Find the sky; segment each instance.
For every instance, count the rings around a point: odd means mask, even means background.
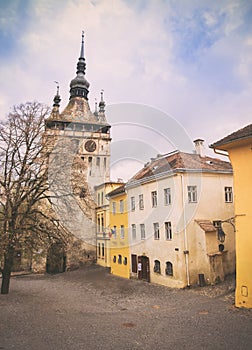
[[[89,95],[90,108],[94,109],[95,97],[99,103],[101,89],[103,89],[106,103],[107,120],[112,124],[112,137],[115,145],[124,149],[133,144],[137,149],[139,144],[153,147],[153,157],[158,153],[164,153],[180,146],[171,142],[171,135],[164,135],[171,119],[176,123],[180,130],[178,138],[193,140],[199,138],[204,139],[207,154],[213,155],[213,151],[208,149],[208,145],[252,122],[252,1],[248,0],[87,0],[0,0],[0,120],[4,119],[13,105],[35,100],[51,106],[56,90],[55,80],[60,83],[61,110],[67,105],[69,98],[69,82],[75,77],[77,61],[80,53],[81,33],[85,31],[86,78],[90,82]],[[119,166],[118,158],[114,163],[115,176],[124,178],[130,176],[123,160]],[[145,162],[145,154],[138,157],[128,156],[137,167]],[[144,109],[135,115],[134,108],[139,104]],[[118,111],[124,111],[123,117],[118,117],[121,123],[116,123]],[[167,122],[162,118],[163,113],[167,115]],[[157,115],[151,113],[157,110]],[[152,154],[152,149],[146,155]]]

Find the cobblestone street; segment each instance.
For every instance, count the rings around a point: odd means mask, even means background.
[[[106,349],[238,349],[251,349],[252,339],[252,311],[234,308],[234,278],[230,277],[227,281],[215,287],[201,287],[183,290],[175,290],[134,280],[128,280],[112,276],[107,270],[97,266],[91,266],[78,270],[56,275],[29,275],[12,277],[10,295],[0,295],[0,349],[51,350]]]

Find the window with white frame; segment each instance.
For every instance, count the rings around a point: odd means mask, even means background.
[[[160,223],[155,223],[153,224],[154,230],[154,238],[155,240],[159,240],[160,239],[159,224]]]
[[[124,229],[124,225],[121,225],[120,228],[120,238],[123,239],[124,239],[125,233]]]
[[[169,222],[165,222],[165,234],[166,240],[171,240],[172,238],[172,228],[170,220]]]
[[[120,200],[120,213],[123,213],[124,211],[124,200]]]
[[[135,240],[136,238],[136,225],[134,224],[132,224],[131,227],[132,236],[132,240]]]
[[[112,214],[115,215],[116,213],[116,203],[114,200],[112,203]]]
[[[152,207],[157,207],[157,191],[152,191],[151,194]]]
[[[145,238],[145,224],[140,224],[141,239],[142,240],[146,239]]]
[[[98,193],[98,206],[100,206],[100,193]]]
[[[135,211],[135,197],[131,197],[130,201],[131,205],[131,211]]]
[[[139,209],[142,210],[144,209],[144,203],[143,194],[140,194],[139,197]]]
[[[225,187],[225,202],[228,203],[232,203],[233,201],[233,194],[232,187]]]
[[[197,203],[197,186],[187,186],[188,192],[188,202],[191,203]]]
[[[171,203],[171,189],[169,188],[165,188],[164,191],[164,205],[170,205]]]

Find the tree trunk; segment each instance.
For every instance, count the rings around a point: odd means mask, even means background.
[[[4,266],[2,270],[2,281],[1,290],[1,294],[8,294],[9,292],[10,281],[12,265],[13,265],[13,252],[7,252],[4,257]]]

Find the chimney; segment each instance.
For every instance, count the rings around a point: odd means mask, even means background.
[[[201,157],[205,157],[205,153],[204,140],[202,139],[198,139],[194,140],[195,145],[196,153],[197,154]]]

